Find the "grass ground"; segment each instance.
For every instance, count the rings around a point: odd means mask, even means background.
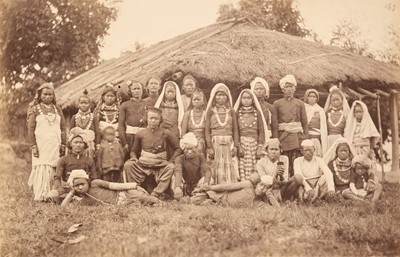
[[[112,206],[82,207],[72,205],[67,211],[50,204],[33,202],[31,193],[27,185],[29,170],[26,165],[4,165],[0,170],[0,217],[1,221],[0,238],[0,256],[168,256],[381,256],[391,256],[400,255],[400,183],[385,184],[383,200],[374,207],[368,204],[346,202],[330,204],[322,203],[310,206],[291,205],[283,207],[281,211],[262,211],[255,209],[235,209],[216,206],[192,206],[184,203],[170,202],[164,207],[152,207],[130,206],[126,207]],[[76,232],[71,234],[67,233],[68,228],[76,222],[84,225]],[[83,234],[87,238],[77,244],[67,244],[67,240],[75,238]]]

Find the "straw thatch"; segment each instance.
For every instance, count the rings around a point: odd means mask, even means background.
[[[280,79],[287,74],[294,74],[298,81],[300,87],[311,86],[318,87],[330,81],[341,81],[345,83],[373,83],[383,89],[396,87],[400,86],[400,67],[380,62],[373,59],[350,53],[335,47],[323,45],[285,34],[268,30],[252,24],[246,19],[241,20],[221,22],[184,34],[132,53],[127,53],[118,58],[107,61],[67,82],[57,88],[58,103],[65,107],[75,104],[80,94],[87,88],[93,99],[99,99],[101,88],[105,83],[129,79],[133,79],[145,82],[148,77],[153,74],[166,79],[175,72],[180,71],[191,74],[209,86],[218,82],[223,82],[236,87],[243,84],[247,84],[256,76],[260,76],[266,79],[272,87],[276,87]]]

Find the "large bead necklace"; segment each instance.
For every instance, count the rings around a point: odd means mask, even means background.
[[[106,106],[103,102],[102,107],[100,112],[102,116],[103,117],[104,117],[105,122],[112,124],[116,123],[118,122],[119,112],[117,107],[115,104],[112,106]],[[108,118],[112,115],[112,119]],[[110,112],[111,112],[113,113],[110,114]],[[107,113],[108,111],[109,113]]]
[[[53,104],[49,105],[49,106],[42,103],[41,102],[38,106],[38,110],[41,115],[43,115],[48,122],[50,126],[53,126],[58,114],[57,110]],[[52,109],[54,110],[47,112],[45,115],[42,108],[42,105],[48,109]]]
[[[216,107],[214,113],[215,113],[218,124],[222,127],[226,126],[228,122],[229,118],[228,112],[229,114],[230,109],[225,109],[225,118],[224,122],[221,122],[221,121],[217,108]]]
[[[333,122],[331,118],[331,113],[332,113],[336,112],[333,110],[332,111],[328,113],[328,120],[329,124],[330,124],[334,127],[338,127],[342,121],[344,117],[343,111],[342,110],[338,111],[342,114],[341,115],[339,119],[338,122],[334,123]]]
[[[333,161],[333,165],[336,176],[337,174],[338,179],[344,183],[348,184],[350,180],[350,179],[343,178],[340,173],[347,172],[351,169],[351,166],[347,168],[343,169],[341,169],[337,166],[336,161],[337,160]]]
[[[93,122],[93,118],[94,118],[92,113],[88,112],[89,113],[83,113],[79,111],[76,115],[75,118],[75,123],[81,128],[85,130],[89,130]],[[86,121],[85,123],[80,122],[82,121]],[[89,116],[89,119],[87,120],[87,116]]]
[[[195,128],[199,128],[203,126],[202,125],[204,121],[205,115],[205,111],[203,110],[200,122],[197,125],[195,122],[193,112],[193,108],[190,112],[190,116],[191,120],[192,123]]]
[[[239,109],[239,118],[244,126],[247,127],[253,127],[257,122],[257,112],[255,108],[254,108],[243,107]],[[245,122],[243,118],[243,110],[251,110],[249,109],[253,109],[254,119],[252,123],[250,125]]]

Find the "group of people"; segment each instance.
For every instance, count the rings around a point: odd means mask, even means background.
[[[145,85],[137,81],[128,81],[130,99],[122,103],[117,90],[111,85],[105,85],[96,107],[91,111],[92,100],[86,91],[78,100],[78,112],[70,119],[71,128],[67,137],[65,120],[61,108],[57,106],[53,85],[46,83],[40,86],[28,112],[28,135],[32,150],[32,169],[28,184],[33,187],[34,201],[50,201],[64,206],[75,199],[85,204],[128,204],[136,202],[144,204],[155,204],[170,199],[180,199],[184,197],[194,204],[217,203],[230,206],[266,206],[279,207],[282,202],[290,201],[311,202],[339,197],[352,200],[376,202],[383,190],[376,176],[373,149],[376,145],[379,134],[364,103],[354,100],[351,109],[344,94],[336,87],[332,87],[324,108],[319,106],[319,92],[308,88],[302,101],[293,97],[298,83],[293,75],[288,75],[281,79],[279,84],[284,96],[272,104],[268,103],[269,85],[263,78],[257,77],[251,82],[249,89],[243,89],[234,104],[229,88],[223,82],[213,86],[208,102],[195,77],[187,74],[182,80],[180,88],[174,81],[166,81],[161,89],[161,79],[152,76]]]

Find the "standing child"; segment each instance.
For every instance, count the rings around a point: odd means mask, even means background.
[[[87,141],[89,146],[85,154],[91,158],[93,158],[95,149],[95,142],[98,149],[100,141],[100,136],[98,128],[99,122],[97,118],[90,110],[90,101],[87,90],[85,90],[82,96],[79,97],[78,102],[78,109],[79,107],[78,113],[72,116],[71,121],[71,128],[78,127],[85,131]]]
[[[368,111],[367,105],[361,101],[357,100],[353,102],[350,112],[350,114],[347,118],[345,131],[343,136],[351,141],[358,155],[362,154],[366,155],[372,159],[374,156],[373,149],[380,137],[380,135],[375,126]]]
[[[238,165],[236,155],[239,144],[238,131],[238,126],[235,112],[232,107],[232,100],[230,92],[227,86],[222,83],[218,83],[213,87],[207,107],[206,112],[206,127],[205,132],[208,157],[213,160],[212,171],[212,178],[214,179],[214,183],[219,184],[233,183],[239,181]]]
[[[240,142],[238,151],[239,161],[239,167],[240,181],[249,180],[251,174],[257,171],[255,167],[257,159],[261,158],[264,144],[269,138],[267,131],[268,130],[262,110],[257,98],[250,89],[244,89],[240,94],[235,104],[234,109],[236,113],[238,124]]]
[[[111,84],[104,87],[98,104],[94,111],[95,116],[99,122],[99,129],[100,135],[102,134],[104,129],[110,126],[114,128],[116,132],[116,136],[118,137],[118,130],[119,108],[119,103],[118,99],[117,92]]]
[[[358,155],[352,160],[353,168],[350,179],[350,190],[345,191],[343,194],[344,198],[354,200],[358,200],[362,201],[366,199],[370,199],[373,203],[377,201],[382,191],[382,187],[379,183],[376,175],[372,167],[372,163],[370,159],[365,155]]]
[[[115,136],[115,129],[111,126],[103,129],[103,139],[101,142],[97,157],[97,168],[100,175],[102,175],[102,179],[106,181],[113,182],[121,182],[121,176],[122,170],[124,163],[124,158],[125,154],[122,147],[118,141]]]
[[[182,122],[182,136],[189,132],[194,133],[198,142],[197,146],[198,152],[206,156],[205,133],[205,115],[206,101],[204,93],[200,89],[196,89],[192,95],[191,101],[188,108],[188,111],[184,114]]]
[[[195,78],[189,74],[185,76],[182,81],[182,88],[181,86],[182,92],[182,101],[185,113],[187,111],[189,107],[190,101],[192,97],[193,92],[198,88],[198,84]]]
[[[65,154],[66,135],[65,134],[65,123],[62,111],[56,104],[53,85],[49,83],[44,83],[36,91],[36,95],[32,104],[29,109],[27,117],[28,136],[32,152],[32,170],[29,179],[28,185],[33,187],[34,201],[46,201],[51,188],[51,174],[54,173],[60,156]]]
[[[309,137],[314,144],[315,150],[315,155],[322,158],[323,154],[327,151],[327,130],[326,115],[323,108],[318,105],[319,98],[319,94],[317,90],[313,89],[308,89],[305,93],[304,98],[305,106],[309,128]]]
[[[184,109],[181,96],[178,85],[172,81],[167,81],[164,85],[163,89],[155,105],[155,107],[162,110],[162,120],[161,127],[170,130],[179,140],[180,136],[180,127],[183,117],[184,113]]]
[[[327,140],[328,144],[326,145],[328,149],[338,138],[343,137],[346,124],[346,118],[349,112],[350,108],[346,98],[344,94],[340,91],[338,87],[334,86],[329,89],[330,93],[325,104],[324,110],[325,110],[327,118],[327,135],[328,133]]]

